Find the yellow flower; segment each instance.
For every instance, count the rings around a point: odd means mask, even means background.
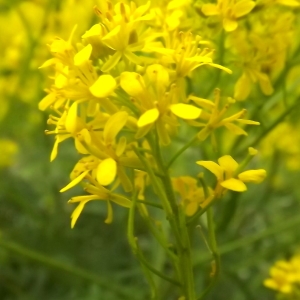
[[[78,116],[78,105],[75,101],[71,106],[64,111],[60,117],[56,117],[51,114],[47,124],[56,125],[56,130],[46,131],[46,134],[56,134],[55,141],[51,155],[50,160],[52,161],[56,158],[58,150],[59,143],[60,143],[69,138],[74,138],[75,146],[76,150],[80,153],[85,154],[89,154],[84,145],[83,142],[89,144],[91,143],[91,136],[84,119]]]
[[[276,262],[274,266],[270,270],[270,278],[264,280],[264,285],[269,288],[276,290],[283,294],[291,294],[297,289],[300,282],[300,255],[295,255],[288,261],[284,260],[280,260]]]
[[[69,200],[68,203],[79,203],[73,212],[71,216],[71,228],[73,228],[83,209],[87,202],[95,200],[99,200],[106,201],[107,205],[108,213],[105,223],[111,223],[113,219],[113,212],[111,202],[113,202],[119,205],[124,207],[129,208],[131,204],[131,201],[124,197],[120,195],[111,193],[110,191],[103,187],[98,185],[99,186],[86,185],[86,191],[91,191],[94,195],[90,195],[78,196],[74,197]]]
[[[175,63],[176,73],[178,79],[182,78],[189,75],[192,71],[202,66],[207,65],[218,68],[230,74],[233,72],[231,70],[223,66],[214,63],[212,58],[214,50],[206,48],[202,49],[198,46],[208,44],[208,42],[202,40],[200,36],[195,36],[190,32],[182,32],[182,31],[178,33],[176,31],[171,38],[171,44],[166,46],[174,51],[170,56],[166,51],[166,54],[171,63]]]
[[[237,20],[251,12],[251,11],[255,6],[255,2],[250,0],[242,0],[238,1],[234,0],[218,0],[217,4],[204,4],[202,7],[202,12],[207,16],[220,16],[222,20],[224,29],[229,32],[237,29],[238,25]]]
[[[205,109],[201,114],[200,119],[204,119],[205,123],[196,121],[190,121],[190,124],[197,127],[204,127],[198,134],[198,138],[203,141],[216,129],[223,126],[229,130],[232,133],[236,135],[247,135],[247,133],[239,126],[234,123],[235,122],[239,124],[260,125],[260,123],[252,120],[247,120],[242,118],[246,112],[246,109],[242,109],[242,110],[228,117],[224,117],[224,116],[229,108],[236,101],[229,97],[227,103],[221,110],[219,109],[220,99],[220,90],[216,88],[215,93],[215,103],[209,100],[204,99],[194,96],[189,96],[188,99],[193,101],[201,107]]]
[[[168,144],[170,141],[166,126],[177,126],[176,117],[187,120],[197,119],[200,115],[202,110],[195,106],[183,103],[178,103],[178,95],[176,95],[177,90],[174,84],[170,86],[169,73],[162,65],[158,64],[148,66],[144,77],[135,72],[124,72],[121,74],[120,85],[127,93],[135,99],[135,104],[141,113],[137,121],[137,125],[140,129],[137,133],[136,137],[139,138],[147,134],[155,123],[157,128],[159,137],[163,144]]]
[[[292,292],[292,284],[289,280],[287,272],[276,267],[272,267],[270,271],[271,278],[264,280],[264,285],[269,288],[273,289],[285,294],[288,294]]]
[[[197,161],[196,163],[201,166],[207,169],[215,175],[217,179],[217,184],[215,190],[217,196],[221,196],[225,190],[230,190],[238,192],[243,192],[247,190],[245,183],[247,182],[258,183],[262,182],[266,176],[266,171],[262,169],[256,170],[250,170],[242,172],[243,173],[236,174],[239,166],[237,162],[229,155],[225,155],[218,159],[218,164],[212,161]]]
[[[179,193],[181,202],[184,206],[186,215],[191,216],[195,214],[199,208],[205,206],[205,204],[209,202],[213,197],[212,191],[210,189],[210,195],[206,200],[204,193],[203,188],[198,186],[195,178],[188,176],[180,176],[182,177],[172,178],[172,182],[175,192]]]
[[[152,16],[146,13],[149,9],[151,2],[149,1],[144,5],[137,7],[135,3],[131,1],[131,6],[119,1],[114,7],[109,7],[108,11],[104,14],[96,8],[96,13],[101,20],[102,30],[98,30],[101,35],[101,41],[105,46],[111,50],[113,54],[108,57],[102,66],[101,71],[107,72],[115,67],[122,58],[126,58],[130,62],[136,64],[140,64],[142,59],[133,52],[141,51],[144,46],[144,41],[145,37],[137,29],[142,21],[150,20]]]

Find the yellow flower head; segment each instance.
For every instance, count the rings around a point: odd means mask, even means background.
[[[217,179],[216,191],[216,195],[221,196],[224,191],[229,190],[239,192],[243,192],[247,190],[245,183],[247,182],[258,183],[262,182],[266,176],[266,171],[262,169],[256,170],[250,170],[239,173],[237,173],[239,165],[230,155],[225,155],[218,159],[218,164],[212,161],[197,161],[196,163],[201,166],[207,169],[215,175]]]
[[[187,216],[191,216],[195,214],[199,208],[204,206],[208,202],[212,199],[213,195],[210,189],[210,195],[206,200],[204,193],[203,188],[198,186],[195,178],[188,176],[180,176],[182,177],[172,178],[172,182],[174,189],[180,196],[181,203],[183,204],[185,209],[185,213]]]
[[[223,24],[224,29],[229,32],[236,30],[238,26],[238,19],[246,15],[251,12],[251,11],[255,6],[255,2],[250,0],[242,0],[238,1],[234,0],[218,0],[218,4],[204,4],[202,7],[202,12],[207,16],[220,16]]]
[[[276,262],[274,266],[270,270],[270,278],[264,279],[264,285],[269,288],[277,291],[282,294],[289,295],[289,294],[293,295],[293,293],[297,294],[297,290],[299,293],[300,275],[300,258],[299,254],[294,256],[289,260],[280,260]]]
[[[246,131],[245,131],[239,126],[234,123],[244,125],[242,124],[254,125],[258,125],[261,123],[254,121],[241,118],[246,114],[246,110],[244,109],[226,118],[225,115],[230,106],[236,101],[232,98],[228,98],[228,100],[224,107],[220,110],[220,90],[216,89],[214,94],[215,96],[215,102],[194,96],[189,96],[188,100],[191,100],[197,104],[205,109],[199,118],[207,122],[206,123],[194,121],[190,122],[190,124],[199,127],[203,127],[203,129],[198,133],[198,137],[200,140],[204,140],[216,129],[223,126],[229,130],[232,133],[236,135],[247,135]]]

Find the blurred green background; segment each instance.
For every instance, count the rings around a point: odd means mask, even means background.
[[[47,71],[37,69],[49,56],[46,45],[49,40],[56,35],[66,39],[75,23],[79,24],[78,37],[95,21],[92,8],[96,1],[53,1],[49,0],[23,1],[0,0],[0,175],[0,300],[27,299],[87,299],[150,299],[149,292],[138,263],[133,256],[127,243],[126,234],[127,211],[120,208],[115,209],[114,223],[105,225],[106,208],[97,202],[88,204],[74,229],[70,230],[70,214],[74,207],[66,204],[70,196],[79,194],[80,188],[60,195],[59,190],[69,182],[69,174],[78,158],[71,141],[60,146],[59,156],[53,163],[49,162],[54,137],[45,135],[47,115],[37,110],[38,103],[44,96],[43,89],[48,86]],[[274,299],[274,293],[266,289],[262,283],[267,276],[270,267],[276,259],[285,258],[299,251],[300,240],[299,187],[299,132],[297,126],[299,110],[289,118],[290,127],[282,128],[272,137],[264,142],[273,148],[272,156],[267,154],[254,164],[267,168],[268,180],[259,186],[251,186],[245,195],[232,194],[216,206],[216,219],[218,227],[218,238],[222,260],[222,271],[217,286],[207,299],[258,300]],[[210,255],[200,234],[195,237],[195,268],[197,287],[199,291],[206,285],[210,268]],[[154,265],[162,265],[164,257],[161,249],[151,240],[142,221],[138,219],[136,226],[140,244]],[[276,148],[272,143],[279,138],[283,140],[283,146]],[[167,296],[169,286],[162,282],[161,287]],[[269,119],[261,121],[267,127]],[[287,151],[293,144],[293,154]]]

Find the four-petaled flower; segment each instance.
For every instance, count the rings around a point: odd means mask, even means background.
[[[262,169],[256,170],[250,170],[238,173],[238,169],[239,165],[230,155],[225,155],[218,159],[218,164],[212,161],[197,161],[196,163],[201,166],[207,169],[215,175],[217,179],[217,184],[215,189],[215,193],[216,197],[220,197],[226,190],[230,190],[238,192],[243,192],[247,190],[245,183],[248,182],[259,183],[263,181],[266,176],[266,171]]]

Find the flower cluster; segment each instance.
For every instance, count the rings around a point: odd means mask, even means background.
[[[51,67],[53,84],[46,90],[47,94],[39,104],[40,110],[53,109],[47,124],[54,127],[45,133],[55,135],[55,141],[51,156],[51,161],[57,156],[59,144],[68,139],[72,139],[77,152],[83,156],[76,165],[71,174],[71,182],[60,191],[65,191],[80,183],[84,188],[86,195],[74,197],[68,202],[78,204],[72,215],[72,227],[74,226],[85,204],[92,200],[101,200],[107,203],[108,211],[107,224],[113,220],[112,203],[130,208],[131,202],[127,194],[137,190],[139,199],[145,199],[144,191],[148,183],[149,170],[141,157],[151,162],[151,168],[158,179],[166,170],[159,158],[157,147],[170,145],[178,136],[180,127],[200,128],[197,138],[198,142],[203,141],[219,127],[224,127],[236,135],[247,135],[246,131],[240,127],[244,124],[259,126],[258,122],[242,119],[247,110],[243,109],[228,115],[227,111],[236,101],[229,97],[222,108],[220,90],[215,90],[214,101],[190,93],[187,85],[188,79],[194,78],[196,72],[223,72],[231,74],[231,70],[225,66],[215,63],[213,59],[214,51],[209,41],[204,40],[191,29],[185,30],[180,28],[181,10],[188,18],[192,15],[182,2],[172,1],[165,7],[157,6],[149,1],[140,6],[132,2],[119,2],[114,5],[110,2],[105,2],[94,9],[100,21],[83,34],[81,43],[73,43],[76,25],[67,41],[56,37],[48,46],[53,57],[45,62],[41,68]],[[204,202],[222,195],[225,190],[246,191],[245,182],[261,182],[265,176],[265,170],[249,171],[235,174],[238,165],[229,155],[219,158],[220,165],[210,162],[202,161],[197,163],[212,171],[216,175],[218,182],[216,189],[206,196],[202,187],[198,187],[197,180],[189,177],[172,178],[173,188],[180,196],[180,205],[184,205],[187,217],[193,215]],[[252,1],[245,3],[245,8],[239,7],[235,18],[239,17],[251,10]],[[167,10],[168,17],[165,21],[161,15]],[[120,185],[126,194],[120,194]]]

